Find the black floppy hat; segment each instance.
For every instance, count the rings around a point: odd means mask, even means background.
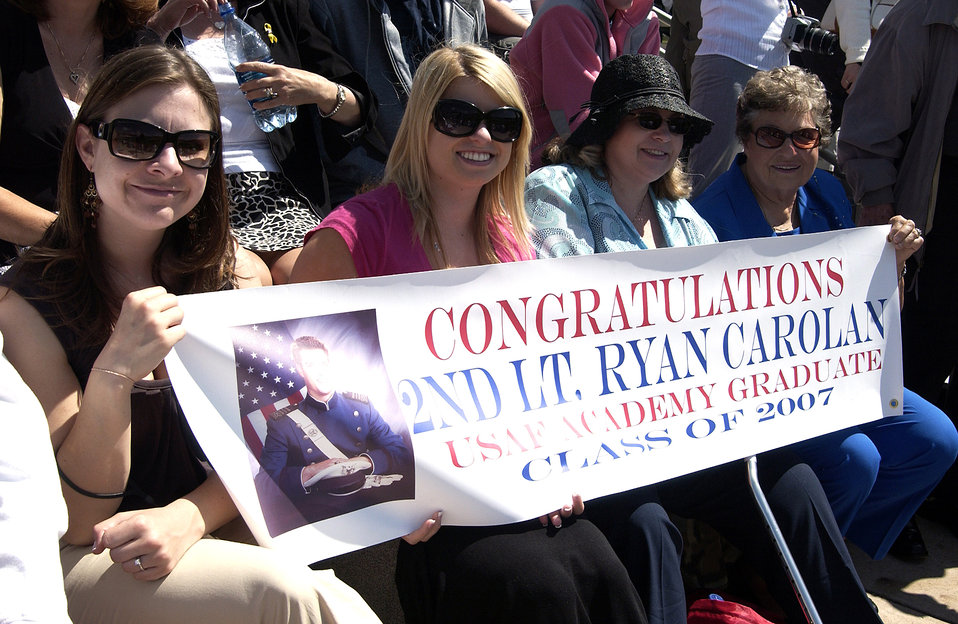
[[[686,101],[677,72],[665,59],[656,55],[639,54],[620,56],[605,65],[594,82],[590,100],[581,107],[589,110],[589,115],[567,139],[566,144],[578,147],[603,144],[614,134],[623,116],[634,110],[644,108],[657,108],[683,114],[691,120],[693,126],[684,137],[684,147],[689,147],[701,141],[711,130],[713,122],[691,108]]]

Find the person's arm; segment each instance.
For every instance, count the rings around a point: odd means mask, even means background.
[[[327,78],[337,87],[342,84],[347,98],[339,112],[327,118],[337,124],[322,123],[323,139],[327,153],[335,160],[341,158],[363,134],[373,128],[376,118],[375,100],[364,77],[357,72],[349,62],[334,46],[331,39],[317,24],[307,2],[298,3],[300,11],[296,16],[296,38],[301,68]],[[317,102],[322,114],[329,114],[335,107],[339,97],[337,92],[335,101]],[[343,130],[351,130],[344,134]]]
[[[321,75],[308,71],[276,64],[257,62],[248,62],[235,66],[238,72],[259,72],[265,76],[243,83],[240,88],[249,100],[263,99],[269,93],[275,94],[274,98],[254,103],[253,107],[258,110],[264,110],[278,106],[300,106],[310,104],[316,104],[324,115],[344,126],[357,127],[362,120],[362,110],[355,94],[352,90]]]
[[[304,465],[290,464],[289,436],[285,433],[286,426],[270,418],[267,423],[267,431],[262,452],[260,458],[260,463],[266,472],[286,495],[292,499],[300,498],[306,493],[303,484],[308,477],[303,477]]]
[[[0,239],[22,246],[35,244],[55,219],[56,215],[8,190],[0,187]],[[4,101],[2,88],[0,88],[0,131],[2,131],[3,107]],[[0,84],[2,84],[2,71],[0,71]]]
[[[904,286],[905,266],[907,259],[920,249],[923,244],[924,240],[919,229],[915,228],[915,223],[900,215],[896,215],[889,220],[890,228],[887,240],[894,246],[896,257],[896,268],[899,278],[900,308],[904,303]]]
[[[130,394],[134,379],[141,379],[155,369],[183,333],[180,323],[183,314],[174,297],[159,286],[132,293],[125,299],[114,331],[95,363],[86,387],[82,392],[61,345],[45,321],[31,305],[15,293],[8,291],[0,293],[0,330],[5,336],[4,352],[36,395],[45,411],[59,468],[75,486],[64,483],[64,495],[69,511],[69,527],[63,539],[69,544],[84,545],[93,542],[93,526],[114,514],[119,506],[130,471]],[[119,494],[110,498],[90,497],[79,490],[99,494]]]
[[[214,22],[219,20],[217,0],[169,0],[164,2],[147,22],[147,27],[156,33],[160,41],[165,41],[172,31],[191,22],[199,15],[205,14]]]
[[[868,56],[845,103],[838,149],[839,162],[853,191],[854,201],[863,205],[858,224],[885,224],[894,213],[910,214],[903,206],[889,207],[895,200],[894,190],[898,176],[898,164],[904,154],[911,128],[913,105],[922,89],[922,69],[927,63],[928,47],[924,41],[915,42],[910,35],[914,29],[908,28],[902,33],[910,36],[900,36],[898,31],[879,31],[870,46]],[[923,212],[925,207],[915,207]]]
[[[847,92],[851,92],[870,44],[871,38],[871,29],[870,4],[869,0],[833,0],[835,12],[835,18],[841,47],[846,56],[846,67],[840,84]]]
[[[354,278],[358,276],[354,262],[348,246],[341,235],[331,228],[324,228],[317,231],[306,243],[294,266],[290,279],[290,283],[312,282]]]
[[[508,4],[499,0],[483,0],[485,11],[488,32],[503,36],[510,36],[521,37],[529,26],[529,22],[510,8]]]
[[[43,234],[56,218],[56,214],[37,205],[4,188],[0,188],[0,239],[22,246],[32,245],[39,241]]]
[[[216,473],[210,473],[207,479],[193,491],[163,507],[117,513],[93,527],[95,538],[92,551],[98,555],[109,549],[111,559],[137,580],[150,581],[159,579],[171,572],[188,549],[206,534],[222,526],[237,516],[239,512]]]

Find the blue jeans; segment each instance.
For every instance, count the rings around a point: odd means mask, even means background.
[[[958,435],[953,424],[943,412],[914,392],[905,389],[903,397],[903,415],[884,418],[798,443],[793,448],[818,476],[842,533],[874,559],[883,558],[903,528],[958,456]]]

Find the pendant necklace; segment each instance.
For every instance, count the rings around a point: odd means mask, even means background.
[[[46,22],[42,22],[53,39],[63,62],[69,72],[69,79],[74,85],[78,85],[81,77],[81,72],[82,64],[86,56],[95,37],[96,33],[95,29],[91,34],[86,46],[75,67],[71,66],[58,39],[50,26]]]

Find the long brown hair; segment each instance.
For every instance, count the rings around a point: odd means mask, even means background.
[[[509,163],[501,173],[482,188],[478,201],[475,236],[481,262],[493,263],[518,257],[499,259],[495,254],[490,231],[490,222],[502,228],[504,219],[510,221],[514,237],[520,245],[529,245],[528,220],[524,209],[523,186],[529,166],[529,149],[532,131],[522,91],[508,66],[492,53],[475,45],[440,48],[429,55],[417,69],[406,110],[385,167],[384,183],[395,183],[411,207],[415,230],[427,253],[443,267],[447,264],[441,252],[434,252],[430,241],[439,241],[430,188],[430,172],[426,154],[428,136],[436,103],[455,79],[462,77],[473,78],[489,88],[508,106],[516,107],[524,113],[520,136],[513,144]]]
[[[197,93],[211,120],[211,130],[221,133],[218,101],[215,88],[204,70],[184,52],[160,46],[144,46],[118,54],[105,64],[94,81],[67,136],[61,161],[57,202],[59,215],[38,243],[23,254],[12,285],[16,291],[18,280],[41,279],[43,294],[35,297],[55,305],[63,325],[75,330],[92,345],[109,335],[122,301],[110,282],[103,260],[96,231],[83,213],[81,199],[92,177],[76,150],[77,126],[105,120],[108,110],[134,93],[151,86],[164,86],[171,90],[184,85]],[[229,229],[229,206],[221,152],[217,150],[202,197],[190,213],[167,228],[153,258],[152,272],[155,283],[174,293],[183,294],[219,290],[234,284],[235,244]]]
[[[100,4],[97,11],[97,24],[104,38],[115,39],[144,27],[148,19],[157,11],[158,5],[157,0],[103,0]],[[36,18],[39,23],[51,19],[45,0],[7,0],[11,5]]]

